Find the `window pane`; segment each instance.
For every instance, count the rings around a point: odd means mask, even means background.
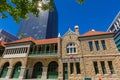
[[[100,50],[99,44],[98,41],[95,41],[96,49],[99,50]]]
[[[76,53],[76,48],[74,48],[74,53]]]
[[[72,53],[76,53],[76,47],[74,43],[69,43],[67,46],[66,51],[67,49],[67,53],[74,54]]]
[[[108,63],[111,74],[115,74],[114,67],[113,69],[112,61],[108,61]]]
[[[70,48],[70,53],[72,53],[72,48]]]
[[[99,71],[97,62],[93,62],[94,66],[95,73],[98,74],[99,74]]]
[[[82,73],[80,71],[80,64],[78,63],[76,63],[76,70],[77,74],[78,74]]]
[[[103,40],[101,41],[103,49],[104,50],[108,49],[106,47],[105,40]]]
[[[101,67],[102,67],[103,74],[107,74],[107,71],[106,70],[104,61],[99,62],[101,63]]]
[[[67,48],[67,53],[69,53],[69,48]]]
[[[73,74],[74,70],[73,63],[70,63],[70,74]]]
[[[90,52],[91,51],[93,51],[93,45],[91,40],[89,43]]]

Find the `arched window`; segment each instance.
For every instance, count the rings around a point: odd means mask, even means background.
[[[8,70],[9,64],[10,63],[6,62],[3,67],[2,71],[0,75],[1,78],[5,78],[7,74]]]
[[[47,75],[47,79],[57,79],[58,77],[58,66],[57,62],[54,61],[50,63],[48,67]]]
[[[12,73],[12,77],[10,78],[19,78],[19,77],[21,70],[21,62],[17,62],[19,63],[15,63],[17,64],[15,65]]]
[[[76,54],[76,45],[73,43],[69,43],[67,46],[67,53],[70,54]]]
[[[33,69],[32,78],[41,78],[42,74],[42,64],[43,63],[39,62],[35,64]]]

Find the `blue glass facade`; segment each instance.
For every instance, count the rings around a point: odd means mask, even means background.
[[[54,10],[55,11],[51,12],[48,10],[44,11],[40,10],[39,17],[35,17],[33,14],[29,14],[27,15],[31,18],[27,20],[24,20],[22,21],[18,32],[18,37],[20,34],[24,34],[24,37],[28,37],[30,36],[36,39],[40,39],[51,38],[57,37],[58,33],[58,14],[55,6],[54,5]]]

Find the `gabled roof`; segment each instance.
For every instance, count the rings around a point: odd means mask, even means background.
[[[107,34],[111,34],[111,32],[103,32],[92,30],[91,31],[84,33],[86,34],[81,35],[82,37],[87,36],[91,36],[100,35]]]
[[[52,39],[48,39],[36,40],[36,43],[37,45],[42,44],[46,44],[57,43],[58,42],[58,38],[50,38]]]
[[[64,35],[74,34],[74,33],[69,27],[69,30],[63,35],[66,36]]]
[[[5,47],[5,43],[7,42],[1,41],[0,42],[0,47]]]
[[[26,42],[31,41],[35,43],[35,39],[31,37],[26,37],[28,38],[25,38],[18,40],[10,42],[9,42],[6,44],[18,43]]]

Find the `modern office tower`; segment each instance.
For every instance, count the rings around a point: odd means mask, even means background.
[[[10,42],[11,41],[17,40],[19,39],[15,36],[6,31],[2,29],[0,31],[0,41]]]
[[[48,10],[45,11],[41,10],[40,9],[39,17],[35,17],[33,14],[29,14],[27,15],[31,18],[27,20],[23,20],[20,25],[19,31],[18,32],[18,36],[22,34],[23,35],[25,35],[21,37],[25,37],[23,38],[28,37],[30,36],[36,39],[40,39],[51,38],[57,37],[58,33],[58,15],[55,5],[54,6],[54,10],[55,11],[51,12]],[[44,3],[48,1],[49,0],[42,0]]]
[[[107,31],[110,32],[111,32],[115,33],[114,38],[116,45],[119,51],[120,51],[120,10],[119,12],[111,24]]]
[[[7,43],[3,45],[1,53],[0,58],[0,80],[120,80],[120,67],[119,62],[120,64],[120,58],[119,51],[118,51],[114,42],[113,35],[115,34],[108,32],[104,32],[94,31],[96,30],[89,31],[82,35],[79,35],[79,28],[77,25],[74,32],[70,29],[66,32],[64,36],[56,38],[45,39],[35,40],[34,38],[30,37]]]

